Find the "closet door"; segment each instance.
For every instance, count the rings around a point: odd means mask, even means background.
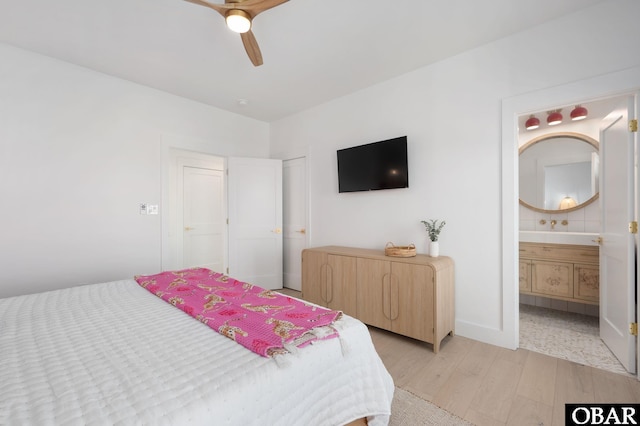
[[[224,199],[224,178],[222,170],[214,170],[197,167],[186,167],[182,167],[183,177],[183,221],[182,238],[183,268],[200,266],[208,268],[214,271],[224,273],[224,247],[226,232],[226,215]]]
[[[284,287],[296,290],[301,290],[301,252],[307,245],[307,202],[306,161],[305,157],[283,161],[283,251],[284,257],[283,268]]]
[[[224,174],[225,158],[174,149],[170,149],[169,172],[167,183],[167,200],[163,220],[163,233],[167,238],[163,237],[162,256],[162,270],[173,270],[191,267],[205,267],[221,273],[227,272],[228,260],[227,208],[226,179]]]
[[[228,158],[229,245],[229,275],[237,279],[268,289],[279,289],[283,287],[282,212],[282,160],[247,158]]]

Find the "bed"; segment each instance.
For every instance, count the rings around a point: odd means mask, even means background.
[[[217,332],[151,293],[131,279],[58,290],[43,293],[0,299],[0,425],[101,425],[105,424],[138,425],[339,425],[357,421],[375,426],[388,424],[394,387],[392,380],[374,349],[366,325],[344,314],[335,324],[340,337],[315,342],[293,353],[271,357],[260,356]]]

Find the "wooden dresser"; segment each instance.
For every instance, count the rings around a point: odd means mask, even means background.
[[[438,352],[441,340],[448,334],[454,335],[454,264],[451,258],[444,256],[433,258],[420,254],[415,257],[403,258],[385,256],[384,251],[334,246],[305,249],[302,253],[302,298],[322,306],[341,311],[370,325],[433,344],[434,352]]]
[[[519,288],[521,293],[534,295],[581,303],[594,304],[599,304],[599,246],[555,244],[519,242]]]

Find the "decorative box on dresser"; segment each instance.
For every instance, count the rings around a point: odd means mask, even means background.
[[[316,304],[341,311],[370,325],[433,344],[434,352],[438,352],[441,340],[448,334],[454,335],[454,264],[451,258],[444,256],[434,258],[419,254],[414,257],[395,257],[385,256],[384,251],[336,246],[328,246],[302,250],[302,298]]]
[[[519,267],[519,287],[521,293],[587,304],[599,304],[599,246],[520,242]]]

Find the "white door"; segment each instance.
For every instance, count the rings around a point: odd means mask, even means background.
[[[183,267],[205,267],[217,272],[224,272],[224,249],[226,226],[226,218],[224,200],[224,175],[222,170],[216,170],[184,166],[183,170],[183,254]]]
[[[600,336],[625,368],[632,373],[636,373],[636,338],[628,332],[630,323],[635,322],[635,288],[634,239],[629,230],[629,224],[634,218],[634,157],[633,136],[628,127],[628,118],[633,115],[633,97],[629,97],[607,119],[604,127],[600,133],[600,207],[601,211],[600,280]]]
[[[283,248],[284,256],[283,271],[284,287],[301,291],[301,252],[307,245],[307,210],[306,158],[301,158],[283,161]]]
[[[282,201],[282,160],[246,158],[228,158],[229,243],[229,276],[267,289],[278,289],[283,287]]]
[[[224,270],[227,264],[226,205],[226,191],[224,175],[224,158],[190,151],[171,149],[168,184],[166,217],[168,244],[163,246],[163,270],[180,269],[195,266],[201,266],[220,271]]]

